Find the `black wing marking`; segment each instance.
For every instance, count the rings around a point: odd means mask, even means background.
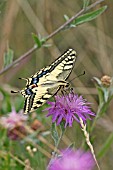
[[[68,50],[58,58],[50,65],[40,70],[40,71],[33,75],[29,78],[28,79],[26,86],[27,87],[33,84],[38,84],[38,83],[40,84],[41,83],[47,79],[52,80],[55,79],[62,80],[66,80],[69,76],[74,66],[74,65],[76,58],[76,51],[72,49],[70,49]],[[47,76],[51,76],[49,77],[47,78]],[[45,76],[46,78],[45,80]]]
[[[28,96],[25,100],[24,109],[24,113],[26,114],[30,112],[32,112],[44,104],[44,103],[53,95],[49,93],[47,89],[48,88],[41,88],[41,87],[37,90],[39,91],[34,92],[32,95]],[[35,91],[35,88],[32,90]]]
[[[76,56],[76,52],[72,49],[70,49],[67,51],[60,57],[51,64],[50,73],[50,77],[48,76],[51,81],[52,79],[52,77],[54,77],[58,80],[67,80],[67,79],[69,76],[73,68],[77,57]]]

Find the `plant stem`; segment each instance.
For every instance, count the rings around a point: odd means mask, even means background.
[[[61,129],[61,135],[60,133],[59,139],[55,145],[55,148],[53,152],[52,151],[52,156],[48,165],[47,169],[49,169],[49,168],[51,165],[55,157],[57,157],[57,154],[56,154],[58,151],[58,147],[60,142],[62,138],[64,133],[65,133],[65,129],[63,132]]]
[[[103,106],[104,105],[101,105],[99,104],[96,116],[94,120],[90,129],[90,133],[92,133],[92,131],[93,131],[97,121],[99,119],[101,110]]]
[[[83,121],[80,117],[80,122],[81,128],[84,134],[85,138],[85,140],[87,144],[89,147],[94,159],[96,164],[98,168],[98,170],[100,170],[100,168],[96,158],[93,146],[90,141],[89,133],[87,132],[86,128],[86,124],[84,125]]]
[[[45,40],[44,43],[54,36],[60,32],[68,25],[79,16],[83,14],[97,5],[104,1],[105,0],[99,0],[89,6],[85,8],[84,8],[78,12],[78,13],[71,17],[71,18],[58,28],[49,35],[43,39]],[[32,48],[22,55],[17,59],[11,63],[11,64],[4,68],[0,71],[0,75],[1,75],[13,67],[17,64],[19,63],[31,54],[37,49],[39,49],[39,47],[35,46],[32,47]]]

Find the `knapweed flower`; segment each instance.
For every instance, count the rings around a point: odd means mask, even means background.
[[[90,116],[95,116],[95,115],[91,110],[89,105],[91,105],[81,96],[77,96],[79,95],[72,93],[67,94],[69,95],[62,96],[56,95],[55,98],[55,102],[51,102],[49,101],[47,102],[50,106],[51,107],[44,109],[48,111],[47,117],[50,116],[52,116],[52,122],[57,122],[57,126],[58,125],[62,122],[60,121],[65,121],[65,129],[67,125],[71,127],[74,120],[77,120],[75,121],[80,122],[80,118],[82,118],[82,119],[85,124],[87,119],[91,119]]]
[[[107,86],[105,87],[110,87],[110,86],[112,82],[112,78],[110,76],[106,75],[104,75],[101,79],[102,85]]]
[[[0,124],[4,126],[3,127],[7,128],[8,129],[13,129],[15,126],[23,124],[23,121],[24,123],[27,119],[27,116],[23,115],[22,111],[21,111],[17,113],[13,107],[12,111],[13,112],[11,112],[6,116],[1,117],[0,120]]]
[[[64,150],[62,153],[62,156],[55,158],[52,160],[48,167],[48,170],[92,170],[94,168],[95,162],[93,158],[93,157],[90,152],[84,152],[80,150],[75,151],[70,149],[66,149],[68,150]]]
[[[27,119],[27,116],[23,115],[22,111],[21,111],[18,113],[16,112],[14,108],[12,110],[12,112],[11,112],[6,116],[1,117],[0,119],[0,123],[2,126],[8,130],[7,133],[9,138],[15,140],[19,138],[20,137],[19,135],[21,134],[25,134],[25,130],[24,126]]]

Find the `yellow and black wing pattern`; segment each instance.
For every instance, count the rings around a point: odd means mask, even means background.
[[[67,51],[58,58],[50,65],[42,69],[38,72],[33,75],[29,78],[27,78],[27,81],[25,89],[21,90],[20,92],[25,98],[24,109],[24,113],[26,114],[35,110],[41,106],[52,96],[59,90],[59,88],[65,84],[67,79],[69,76],[74,66],[74,64],[76,60],[76,51],[72,49],[68,49]]]

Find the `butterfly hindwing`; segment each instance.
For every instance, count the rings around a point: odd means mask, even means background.
[[[38,87],[40,88],[35,88],[33,89],[34,93],[25,99],[24,108],[24,113],[28,113],[33,111],[40,107],[41,106],[51,97],[52,97],[53,94],[49,92],[50,91],[46,88],[44,88]],[[54,89],[56,91],[54,93],[57,91]]]

